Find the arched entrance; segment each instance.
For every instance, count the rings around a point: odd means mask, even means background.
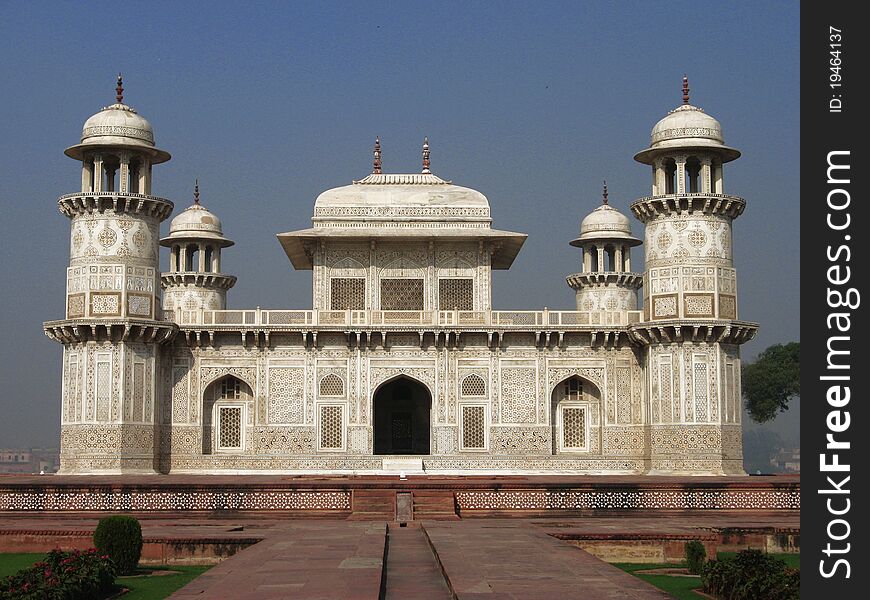
[[[384,384],[376,390],[373,399],[374,455],[428,455],[430,451],[430,420],[431,396],[426,386],[419,382],[405,377],[400,377]]]

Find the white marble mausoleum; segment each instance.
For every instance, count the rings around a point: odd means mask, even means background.
[[[152,169],[171,158],[156,146],[151,124],[125,103],[119,77],[117,101],[86,120],[80,142],[64,152],[81,163],[81,191],[62,196],[57,203],[71,224],[65,319],[44,323],[46,334],[63,345],[61,455],[62,473],[369,473],[396,470],[457,473],[741,474],[740,345],[753,337],[758,325],[739,319],[731,228],[746,202],[724,191],[723,166],[741,154],[724,143],[720,122],[690,103],[685,78],[683,103],[654,125],[650,145],[633,157],[652,171],[652,191],[630,205],[644,229],[643,240],[633,236],[631,220],[608,204],[607,197],[582,220],[577,239],[553,242],[552,252],[577,252],[578,272],[566,277],[576,296],[576,310],[492,310],[491,270],[510,268],[527,235],[493,228],[490,201],[482,194],[431,173],[427,141],[420,173],[384,174],[377,140],[373,172],[316,198],[311,228],[277,235],[294,269],[313,271],[312,307],[269,310],[234,307],[226,299],[237,278],[222,271],[221,254],[233,251],[221,220],[201,204],[197,187],[193,204],[173,217],[163,238],[160,224],[171,217],[174,203],[152,194]],[[646,264],[632,266],[631,250],[644,243]],[[168,253],[168,272],[159,272],[159,248]]]

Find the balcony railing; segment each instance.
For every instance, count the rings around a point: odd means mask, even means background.
[[[276,310],[250,309],[246,310],[181,310],[164,312],[164,320],[173,321],[182,326],[264,328],[280,329],[289,328],[293,329],[316,327],[326,329],[344,327],[380,328],[427,327],[447,328],[464,327],[482,327],[494,329],[520,329],[581,328],[589,326],[623,326],[642,321],[642,311],[557,311],[553,310],[531,311],[463,311],[459,310],[439,311],[353,310]]]

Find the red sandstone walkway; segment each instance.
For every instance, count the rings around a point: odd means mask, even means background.
[[[382,563],[387,530],[385,523],[336,522],[292,522],[273,526],[264,541],[219,564],[172,596],[175,600],[205,599],[308,599],[360,600],[395,599],[522,600],[582,599],[662,600],[670,596],[577,548],[555,539],[530,522],[513,520],[484,520],[480,521],[428,522],[403,528],[391,524],[387,564]]]
[[[370,600],[378,598],[380,592],[386,528],[385,523],[338,522],[306,522],[298,521],[275,526],[268,534],[268,538],[219,564],[171,596],[176,599],[228,600],[325,599]]]

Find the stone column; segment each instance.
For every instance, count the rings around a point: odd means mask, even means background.
[[[101,154],[95,154],[94,157],[93,186],[93,192],[99,192],[103,191],[103,179],[104,175],[103,170],[103,162]]]
[[[130,173],[129,166],[130,154],[126,152],[120,153],[119,183],[118,190],[121,193],[129,193],[129,179]]]
[[[666,176],[663,159],[659,158],[654,161],[654,172],[653,195],[664,195],[666,192]]]
[[[199,252],[198,250],[198,263],[197,270],[201,273],[205,271],[205,248],[204,244],[200,243],[198,245]]]
[[[82,192],[89,192],[93,190],[93,160],[86,157],[82,163]]]
[[[713,190],[712,183],[711,160],[709,156],[701,157],[701,187],[700,191],[704,193],[711,193]]]
[[[675,156],[676,168],[676,182],[675,193],[680,194],[684,194],[687,192],[685,184],[686,172],[685,165],[686,167],[686,156],[681,155],[676,157]]]
[[[613,272],[622,272],[623,268],[623,246],[617,245],[614,252],[614,265]]]
[[[604,259],[604,247],[597,247],[597,258],[598,260],[597,271],[601,273],[604,269],[605,264]]]
[[[138,175],[139,179],[138,188],[140,194],[150,194],[150,176],[151,168],[149,159],[143,157],[141,160]]]
[[[174,245],[170,249],[170,272],[175,272],[179,270],[175,267],[178,265],[178,253],[179,247]]]

